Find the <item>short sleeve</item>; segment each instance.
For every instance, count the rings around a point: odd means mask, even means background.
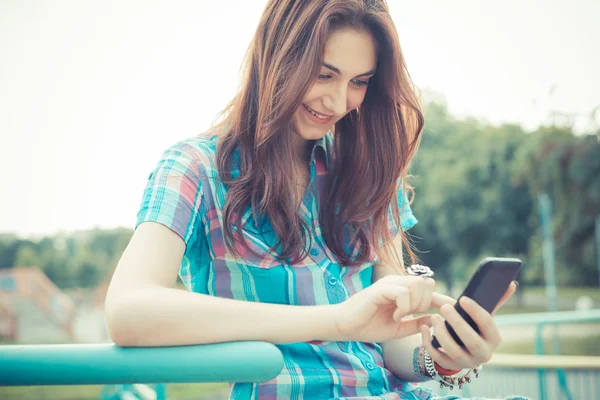
[[[164,152],[155,169],[151,172],[144,190],[141,205],[137,217],[136,228],[143,222],[157,222],[169,228],[179,235],[187,245],[192,237],[195,228],[201,221],[200,211],[202,206],[202,178],[200,172],[200,163],[197,149],[190,145],[180,142]]]
[[[398,191],[398,206],[400,214],[400,219],[403,232],[410,229],[416,225],[418,221],[414,215],[410,206],[408,198],[401,185]],[[393,215],[391,207],[389,213],[391,235],[395,237],[398,232],[398,228],[394,220]]]

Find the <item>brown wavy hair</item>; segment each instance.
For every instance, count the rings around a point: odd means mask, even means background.
[[[334,130],[334,151],[330,156],[328,192],[320,197],[320,221],[326,244],[344,266],[369,261],[374,253],[385,260],[401,262],[393,248],[389,222],[390,205],[396,226],[402,226],[396,198],[401,181],[406,191],[410,189],[406,183],[407,167],[417,148],[423,124],[423,117],[417,95],[406,68],[396,30],[385,0],[269,0],[243,62],[242,84],[237,95],[222,113],[221,126],[227,129],[219,141],[217,154],[220,179],[230,187],[224,210],[224,231],[227,244],[232,250],[234,241],[240,241],[249,249],[241,234],[242,216],[250,205],[255,220],[269,221],[278,240],[271,250],[276,252],[279,258],[294,263],[306,256],[304,248],[310,238],[309,228],[293,203],[292,168],[290,161],[293,157],[291,142],[293,116],[319,72],[326,41],[331,32],[345,27],[369,32],[375,40],[377,53],[377,70],[369,83],[363,104],[336,123]],[[405,234],[399,229],[404,245],[411,262],[416,259]],[[344,228],[350,232],[350,248],[359,250],[353,254],[344,243]],[[232,175],[232,165],[241,172],[238,177]]]

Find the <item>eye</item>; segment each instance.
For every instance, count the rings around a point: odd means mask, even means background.
[[[369,82],[366,80],[362,80],[356,79],[352,81],[356,86],[360,87],[368,85]]]
[[[319,80],[327,80],[331,78],[331,75],[323,74],[319,74],[318,77]]]

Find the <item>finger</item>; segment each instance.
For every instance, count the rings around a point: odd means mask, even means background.
[[[425,287],[425,280],[422,278],[410,284],[409,290],[410,289],[411,303],[412,309],[411,307],[411,312],[417,312],[421,304],[423,298]]]
[[[431,306],[432,297],[435,286],[435,281],[430,278],[424,278],[423,289],[423,295],[420,303],[416,311],[422,313],[428,311]]]
[[[386,283],[388,284],[373,285],[373,298],[372,302],[377,307],[384,307],[392,305],[397,306],[392,315],[392,317],[396,322],[409,313],[410,309],[410,296],[408,288],[398,285]]]
[[[463,296],[460,300],[460,304],[463,309],[474,321],[479,329],[481,335],[487,342],[491,344],[494,349],[500,344],[501,340],[500,331],[491,315],[482,307],[470,298]]]
[[[409,288],[401,286],[395,285],[388,285],[389,287],[387,290],[394,294],[395,296],[392,303],[396,305],[396,310],[394,310],[392,318],[396,321],[398,321],[407,315],[411,313],[411,307],[412,303]]]
[[[425,348],[431,357],[433,361],[434,361],[448,369],[461,369],[450,357],[443,352],[433,347],[432,342],[432,336],[429,327],[425,325],[421,326],[422,343]]]
[[[500,300],[495,308],[491,314],[493,316],[512,296],[516,291],[517,289],[517,285],[516,281],[512,281],[507,290],[503,296]]]
[[[471,355],[465,351],[462,347],[458,345],[447,329],[442,317],[438,315],[434,315],[432,318],[432,325],[436,337],[446,355],[462,368],[471,366],[475,362],[471,362]]]
[[[458,336],[465,345],[471,355],[477,360],[476,364],[482,364],[490,360],[492,349],[491,350],[492,345],[487,343],[485,339],[476,332],[455,309],[455,308],[445,304],[440,310],[442,315],[452,327]]]
[[[432,295],[431,307],[439,308],[445,304],[449,304],[449,305],[453,306],[456,304],[456,300],[448,296],[440,294],[436,292],[433,292]]]
[[[373,302],[377,305],[386,305],[395,304],[401,306],[407,303],[410,299],[409,292],[408,288],[397,285],[388,284],[378,286],[375,292],[375,296]]]
[[[420,332],[421,326],[431,326],[431,315],[426,315],[412,318],[407,318],[403,319],[400,323],[399,329],[397,337],[398,338],[404,337],[417,334]]]

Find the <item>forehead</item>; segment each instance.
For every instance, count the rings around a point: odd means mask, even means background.
[[[354,76],[358,75],[376,68],[377,63],[376,48],[376,44],[371,34],[366,32],[348,28],[342,28],[331,33],[328,38],[326,43],[323,57],[323,61],[336,67],[345,75]]]

